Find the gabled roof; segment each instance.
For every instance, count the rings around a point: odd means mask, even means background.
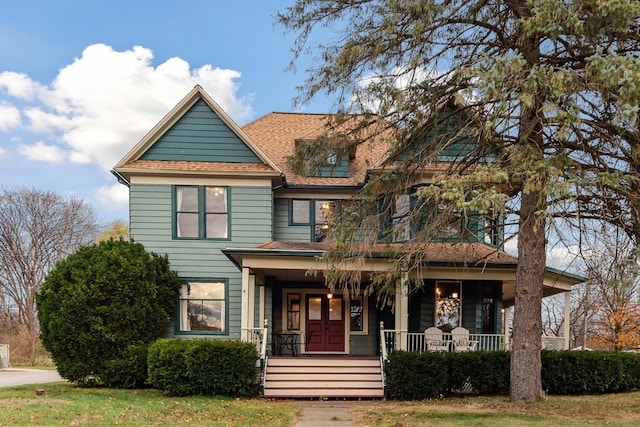
[[[356,156],[348,162],[348,177],[302,177],[287,165],[287,157],[291,156],[294,152],[296,140],[313,139],[323,134],[326,130],[327,121],[333,116],[326,114],[292,113],[272,112],[243,127],[244,131],[261,149],[285,173],[287,182],[291,184],[304,186],[309,185],[328,185],[349,186],[358,185],[364,182],[368,168],[381,157],[383,156],[387,149],[384,143],[377,140],[369,140],[358,146]]]
[[[151,171],[158,173],[167,173],[203,171],[221,173],[230,173],[236,171],[245,171],[249,169],[256,174],[279,175],[283,172],[247,135],[209,95],[197,84],[190,92],[117,163],[114,169],[128,179],[132,173],[147,173]],[[213,112],[257,157],[262,163],[251,164],[250,167],[245,168],[242,163],[233,166],[225,162],[204,162],[157,160],[141,160],[145,153],[201,99]],[[198,163],[211,163],[206,166]]]

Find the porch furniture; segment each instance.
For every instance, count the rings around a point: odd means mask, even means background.
[[[449,347],[450,341],[444,339],[443,334],[441,330],[435,327],[430,327],[424,330],[425,337],[426,349],[428,351],[440,351],[449,352]]]
[[[279,331],[273,333],[274,351],[274,355],[282,355],[284,349],[292,356],[297,356],[298,350],[298,339],[299,335],[297,332],[287,331]]]
[[[451,332],[452,339],[453,343],[453,350],[459,352],[472,351],[476,351],[478,343],[477,341],[473,341],[469,339],[469,332],[466,328],[460,327],[455,327]]]

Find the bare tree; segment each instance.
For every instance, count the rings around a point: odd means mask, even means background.
[[[8,322],[15,318],[24,327],[29,335],[33,352],[38,338],[38,324],[35,301],[40,285],[56,263],[80,247],[93,241],[97,230],[95,212],[82,199],[66,198],[51,192],[25,188],[10,189],[0,186],[0,290],[2,294],[3,311],[6,311]],[[16,313],[10,313],[12,308]]]
[[[586,337],[593,346],[619,350],[628,347],[640,347],[640,261],[637,247],[633,245],[629,238],[619,230],[607,228],[597,234],[597,238],[585,260],[586,266],[586,274],[589,280],[586,285],[590,291],[592,302],[596,312],[589,319]]]

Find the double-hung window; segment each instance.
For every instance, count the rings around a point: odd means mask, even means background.
[[[176,238],[229,239],[228,187],[214,186],[175,186],[174,197],[175,210],[174,215],[174,234]]]
[[[192,281],[194,282],[184,283],[181,290],[179,305],[179,332],[216,333],[225,333],[227,322],[227,306],[226,299],[227,291],[226,281],[220,281],[208,282]]]
[[[391,215],[392,241],[395,242],[399,242],[408,241],[411,237],[411,224],[409,219],[411,200],[410,195],[406,194],[401,195],[396,195],[393,202]]]

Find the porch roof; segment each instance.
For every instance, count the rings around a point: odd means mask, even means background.
[[[515,292],[515,274],[518,258],[481,243],[432,243],[423,244],[422,248],[427,254],[426,268],[419,273],[424,279],[449,280],[494,280],[503,282],[503,305],[508,306],[513,304]],[[314,275],[307,275],[307,271],[320,271],[328,267],[317,259],[329,249],[330,243],[269,241],[255,247],[241,248],[228,248],[222,251],[238,268],[249,268],[259,275],[276,277],[280,280],[302,282],[319,281]],[[403,247],[399,244],[380,244],[374,246],[366,257],[351,260],[340,265],[344,270],[368,272],[379,272],[388,269],[393,258]],[[546,267],[544,281],[544,297],[571,290],[573,285],[583,282],[585,278],[569,273]]]

